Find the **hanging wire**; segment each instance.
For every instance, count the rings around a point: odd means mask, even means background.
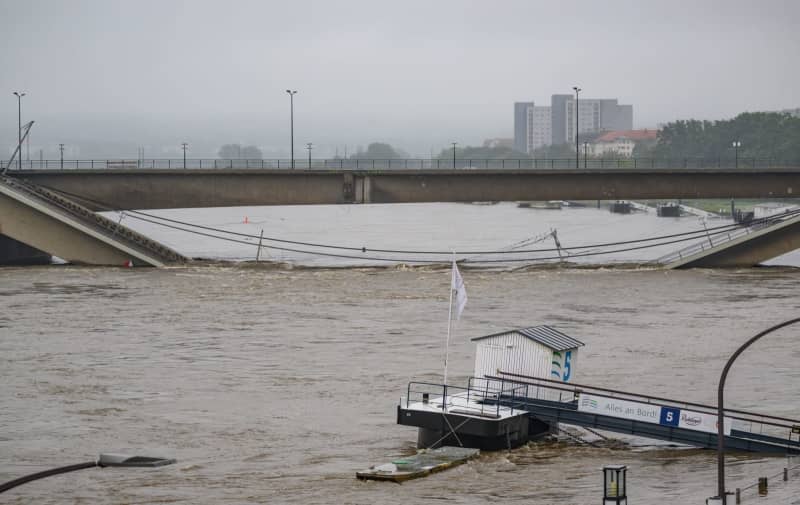
[[[727,233],[731,230],[743,227],[738,222],[710,228],[705,228],[692,231],[637,239],[579,246],[531,249],[520,249],[513,246],[523,247],[540,242],[552,235],[552,231],[542,236],[534,236],[498,250],[457,251],[456,254],[471,256],[500,255],[515,255],[531,253],[541,253],[564,252],[571,258],[580,258],[640,250],[674,244]],[[240,238],[316,248],[365,253],[429,255],[452,255],[454,251],[393,249],[357,247],[298,241],[236,232],[164,217],[136,210],[118,208],[106,203],[54,188],[46,189],[84,200],[109,211],[124,212],[126,217],[133,218],[160,226],[198,235],[230,242],[251,245],[255,244]],[[262,244],[263,248],[318,256],[386,262],[396,262],[430,264],[441,264],[447,261],[423,258],[368,256],[326,252],[278,246],[273,244]],[[459,262],[477,264],[533,262],[561,259],[560,256],[490,259],[465,258]],[[800,213],[799,209],[750,223],[757,224],[780,218],[789,217]],[[607,250],[601,249],[644,243],[650,244]],[[217,234],[232,235],[236,239]]]

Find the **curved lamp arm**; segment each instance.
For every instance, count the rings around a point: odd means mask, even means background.
[[[116,454],[100,454],[97,460],[55,468],[39,472],[18,478],[0,485],[0,493],[1,493],[28,482],[56,475],[89,468],[98,467],[157,467],[176,463],[175,459],[160,458],[141,456],[131,456]]]
[[[718,481],[718,498],[722,499],[722,504],[726,505],[725,476],[724,466],[725,462],[724,455],[725,442],[724,433],[724,386],[729,371],[733,363],[739,355],[751,345],[762,337],[778,329],[800,322],[800,318],[795,318],[773,326],[761,332],[750,339],[737,349],[727,362],[721,375],[718,387],[717,439]]]

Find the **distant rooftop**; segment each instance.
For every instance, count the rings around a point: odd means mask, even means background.
[[[657,130],[651,129],[645,129],[643,130],[625,130],[611,131],[604,134],[597,138],[594,142],[613,142],[620,139],[627,139],[635,141],[648,140],[657,140]]]

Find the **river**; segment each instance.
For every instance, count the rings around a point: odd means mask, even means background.
[[[54,267],[0,269],[0,482],[55,466],[86,461],[102,451],[153,454],[177,458],[178,464],[153,470],[94,469],[29,483],[2,496],[9,503],[252,503],[335,504],[482,503],[588,504],[600,502],[603,464],[628,464],[629,503],[700,503],[715,492],[715,452],[665,446],[621,435],[610,435],[626,444],[591,448],[568,441],[537,443],[508,452],[487,453],[466,465],[402,485],[357,481],[354,472],[415,451],[416,429],[395,425],[395,408],[409,380],[440,381],[447,321],[449,270],[441,267],[311,268],[242,263],[192,265],[159,269]],[[661,271],[653,268],[533,268],[517,270],[463,269],[469,300],[451,341],[449,374],[453,384],[465,383],[472,370],[474,351],[470,338],[520,326],[548,324],[586,343],[573,381],[698,402],[714,403],[717,379],[727,357],[744,341],[766,327],[799,315],[800,269],[778,266],[738,270]],[[697,222],[634,216],[615,216],[593,209],[575,209],[584,219],[572,219],[564,212],[499,206],[427,205],[392,212],[388,208],[314,211],[303,208],[249,209],[245,225],[241,209],[209,214],[177,210],[162,215],[220,224],[263,226],[282,236],[340,243],[434,249],[506,245],[557,226],[563,244],[691,229]],[[787,328],[764,338],[736,362],[726,388],[729,407],[800,418],[798,329]],[[744,487],[787,466],[787,458],[737,454],[728,458],[728,487]],[[249,245],[233,250],[202,238],[186,238],[173,230],[153,234],[188,255],[246,258]],[[772,479],[767,503],[789,503],[800,495],[800,471],[792,471],[788,485]],[[500,213],[524,217],[497,221]],[[744,504],[757,499],[751,489]]]

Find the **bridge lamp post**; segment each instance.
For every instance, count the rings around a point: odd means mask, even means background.
[[[735,168],[739,169],[738,168],[738,150],[740,146],[741,148],[741,142],[737,140],[732,142],[732,146],[734,147],[735,151]]]
[[[584,142],[583,144],[584,148],[584,169],[588,168],[587,167],[588,153],[588,142]]]
[[[62,143],[59,144],[60,158],[60,167],[63,171],[64,165],[64,144]]]
[[[13,94],[17,97],[18,101],[18,144],[19,148],[18,161],[18,169],[21,170],[22,168],[22,144],[21,115],[21,100],[27,93],[14,91]]]
[[[294,152],[293,129],[293,97],[298,91],[287,89],[286,91],[290,97],[290,141],[291,163],[291,169],[295,169]]]
[[[308,168],[311,169],[311,162],[312,164],[311,156],[311,152],[313,148],[313,144],[311,143],[307,143],[306,146],[306,148],[308,152]]]
[[[729,359],[726,364],[720,377],[718,388],[717,427],[717,437],[718,495],[712,498],[723,505],[727,505],[727,497],[725,489],[725,462],[724,455],[725,445],[724,414],[724,388],[726,379],[729,371],[733,363],[740,354],[752,344],[764,336],[778,329],[800,322],[800,318],[795,318],[773,326],[761,332],[750,339],[737,349]]]
[[[582,89],[576,86],[572,88],[575,92],[575,134],[576,156],[576,169],[579,168],[579,135],[578,131],[579,127],[579,93]]]
[[[188,147],[188,143],[186,142],[181,143],[181,145],[183,153],[183,168],[186,169],[186,154]]]
[[[456,147],[458,143],[456,142],[452,142],[453,158],[453,169],[456,169]]]

